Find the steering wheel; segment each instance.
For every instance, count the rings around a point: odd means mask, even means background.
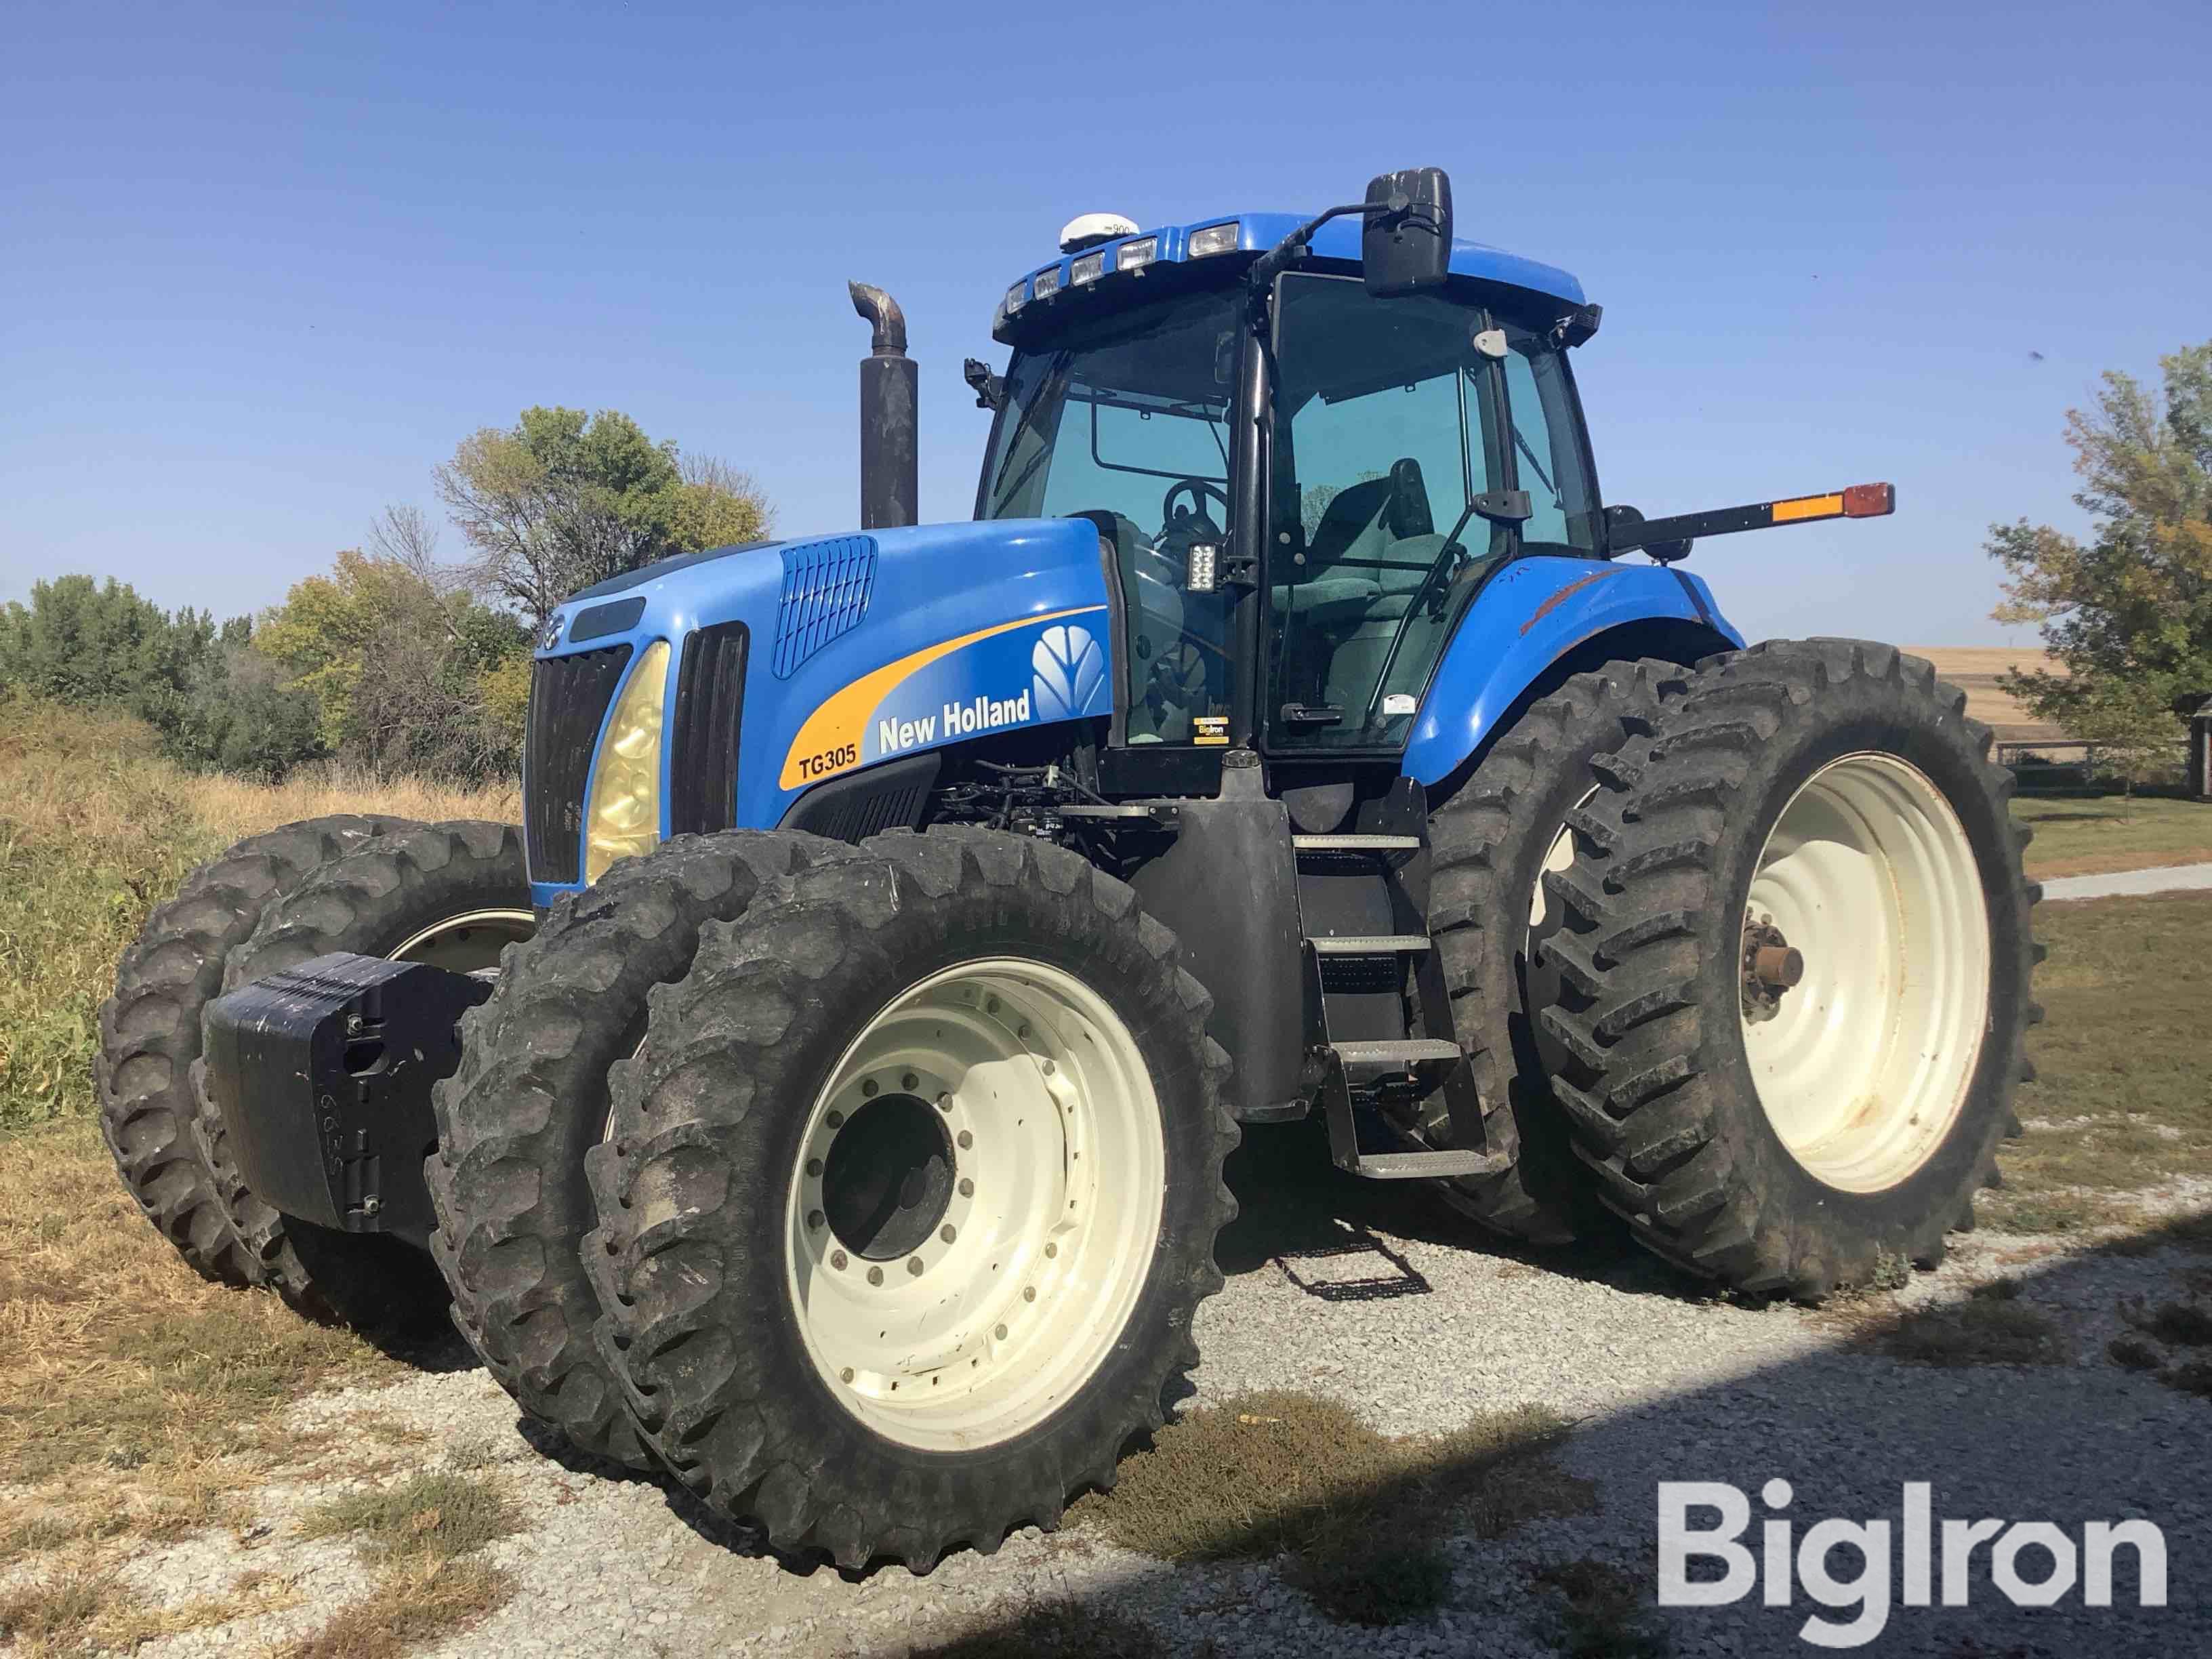
[[[1219,502],[1224,522],[1231,513],[1231,503],[1224,489],[1200,477],[1182,477],[1170,485],[1164,495],[1161,512],[1163,529],[1183,528],[1196,532],[1203,529],[1218,535],[1220,527],[1206,516],[1206,500],[1209,495]],[[1185,525],[1176,526],[1178,496],[1188,493],[1192,501]]]

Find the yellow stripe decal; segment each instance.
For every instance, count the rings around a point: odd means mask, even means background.
[[[878,669],[844,686],[816,708],[797,732],[781,772],[780,787],[796,788],[859,765],[866,725],[883,699],[904,678],[949,654],[980,641],[1018,629],[1100,611],[1100,605],[1091,605],[1012,620],[928,647]]]
[[[1777,501],[1771,507],[1771,522],[1778,524],[1809,519],[1838,516],[1844,512],[1843,498],[1839,492]]]

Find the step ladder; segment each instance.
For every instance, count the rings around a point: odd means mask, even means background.
[[[1321,1072],[1319,1090],[1335,1164],[1351,1173],[1372,1179],[1414,1179],[1490,1175],[1510,1167],[1517,1148],[1489,1145],[1470,1068],[1449,1029],[1448,1003],[1426,932],[1315,931],[1320,918],[1306,915],[1303,948],[1310,1025],[1323,1036],[1314,1055]],[[1373,874],[1399,927],[1420,918],[1421,907],[1403,886],[1400,874],[1425,850],[1423,837],[1410,833],[1294,834],[1291,843],[1301,874],[1302,906],[1312,876]],[[1360,1146],[1356,1096],[1370,1097],[1385,1086],[1443,1092],[1456,1146],[1447,1149],[1365,1150]],[[1329,1032],[1328,999],[1328,980],[1403,991],[1408,974],[1417,975],[1425,1024],[1446,1027],[1400,1038],[1336,1038]]]

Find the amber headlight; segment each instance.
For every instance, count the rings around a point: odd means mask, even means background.
[[[594,882],[620,859],[649,853],[658,844],[660,815],[660,769],[665,685],[670,649],[666,641],[656,641],[644,652],[615,706],[592,774],[584,871],[586,882]]]

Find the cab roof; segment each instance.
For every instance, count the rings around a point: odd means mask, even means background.
[[[1011,319],[1033,305],[1058,306],[1068,295],[1102,283],[1117,286],[1146,266],[1184,265],[1226,256],[1258,254],[1273,246],[1310,216],[1283,212],[1249,212],[1212,216],[1144,231],[1061,257],[1024,275],[1006,291],[994,318],[994,336],[1005,339]],[[1581,307],[1587,302],[1579,280],[1565,270],[1479,243],[1455,240],[1448,266],[1452,275],[1494,283]],[[1313,258],[1358,265],[1361,257],[1362,222],[1355,216],[1332,220],[1316,231],[1310,246]],[[1199,251],[1193,252],[1193,238],[1200,237]]]

